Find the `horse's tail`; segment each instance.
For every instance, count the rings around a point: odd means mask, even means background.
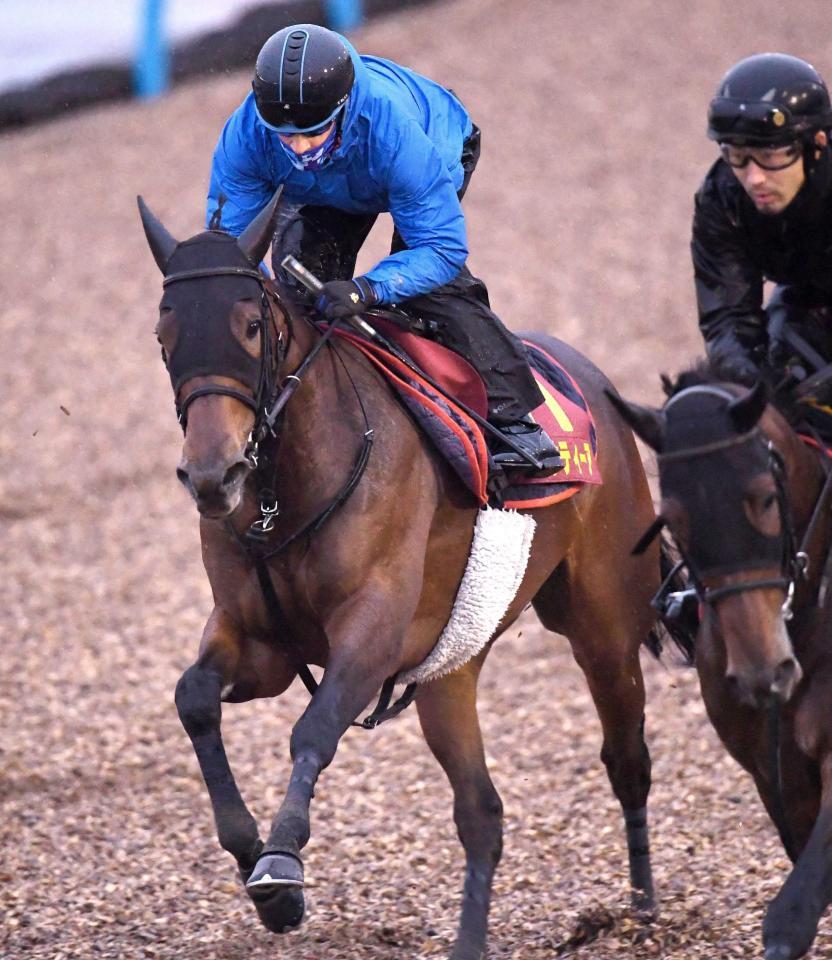
[[[694,661],[694,652],[697,624],[689,617],[683,616],[671,618],[664,617],[660,614],[645,641],[647,647],[658,660],[663,651],[665,637],[669,637],[683,656],[685,663],[691,665]],[[684,590],[688,585],[680,571],[673,573],[675,561],[670,542],[663,534],[660,538],[660,574],[667,591]]]

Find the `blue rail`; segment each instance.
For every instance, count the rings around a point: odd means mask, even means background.
[[[169,74],[169,53],[164,28],[164,16],[165,0],[143,0],[141,15],[140,34],[134,70],[134,86],[137,96],[144,98],[153,98],[165,92],[168,86]]]
[[[165,92],[169,85],[169,51],[164,26],[166,0],[140,0],[140,13],[139,38],[134,70],[134,90],[140,98],[154,98]],[[352,30],[363,22],[363,0],[324,0],[324,12],[328,26],[340,32]]]

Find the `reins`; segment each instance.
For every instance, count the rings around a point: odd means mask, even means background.
[[[787,821],[783,791],[782,767],[780,742],[781,712],[781,703],[776,700],[769,705],[768,717],[769,765],[772,788],[772,818],[777,826],[787,853],[791,856],[794,850],[793,837]]]

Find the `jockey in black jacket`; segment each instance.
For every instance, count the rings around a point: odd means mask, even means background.
[[[780,371],[792,353],[784,338],[784,330],[792,328],[828,363],[832,357],[832,160],[828,143],[832,114],[827,87],[818,72],[805,61],[784,54],[766,53],[742,59],[725,75],[709,108],[708,136],[719,144],[721,156],[709,171],[696,196],[691,242],[700,325],[712,366],[721,377],[747,384],[756,380],[763,368]],[[768,279],[777,285],[764,308],[764,287]]]

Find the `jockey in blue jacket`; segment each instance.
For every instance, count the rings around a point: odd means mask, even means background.
[[[344,37],[317,25],[301,24],[281,29],[268,40],[258,55],[251,92],[226,122],[214,153],[207,208],[207,226],[239,235],[283,183],[284,205],[272,249],[274,273],[286,280],[279,263],[290,252],[327,282],[315,306],[331,319],[360,313],[377,304],[394,304],[435,332],[436,339],[463,355],[478,371],[486,384],[490,421],[553,473],[562,465],[552,441],[527,414],[543,401],[528,366],[524,348],[490,309],[486,287],[468,271],[465,223],[460,203],[478,159],[480,134],[459,99],[442,86],[404,67],[381,58],[359,55]],[[362,276],[353,277],[358,252],[380,212],[390,212],[395,227],[390,254]],[[515,451],[499,448],[494,459],[512,469],[529,466]]]

